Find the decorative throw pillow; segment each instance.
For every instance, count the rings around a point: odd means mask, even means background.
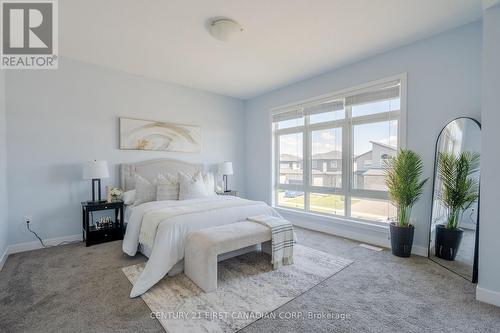
[[[157,184],[157,188],[156,199],[157,201],[170,200],[179,200],[179,182],[178,177],[172,175],[168,173],[165,177],[162,174],[158,175]]]
[[[156,184],[149,181],[138,175],[135,175],[135,190],[136,192],[134,205],[138,205],[144,203],[154,201],[156,200],[156,196],[157,188]]]
[[[215,190],[215,183],[214,174],[209,172],[209,173],[203,175],[203,178],[208,196],[211,196],[216,195]]]
[[[190,199],[205,197],[207,196],[207,191],[205,183],[202,176],[199,172],[193,176],[184,174],[185,173],[179,173],[179,200],[183,200]]]
[[[135,198],[136,190],[131,190],[129,191],[125,191],[123,194],[123,200],[125,205],[133,205],[135,201]]]

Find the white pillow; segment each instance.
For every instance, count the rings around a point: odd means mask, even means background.
[[[125,191],[123,194],[123,200],[125,205],[133,205],[135,201],[136,191],[137,190],[128,190],[130,191]]]
[[[190,199],[205,197],[208,195],[205,183],[202,176],[199,172],[193,176],[187,175],[183,173],[179,173],[179,200],[183,200]]]
[[[168,173],[166,176],[158,175],[157,184],[156,201],[170,200],[179,200],[179,182],[178,177],[172,175]]]
[[[156,200],[156,196],[157,188],[156,184],[149,181],[138,175],[135,175],[135,190],[136,192],[134,205],[138,205],[144,203],[154,201]]]
[[[215,190],[215,183],[214,174],[212,173],[208,173],[203,175],[203,178],[208,196],[211,196],[216,195]]]

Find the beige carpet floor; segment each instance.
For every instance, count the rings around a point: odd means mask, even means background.
[[[276,311],[285,312],[337,313],[347,315],[333,318],[263,318],[242,329],[241,333],[322,332],[497,332],[500,325],[500,308],[475,301],[475,285],[452,273],[426,258],[415,256],[406,259],[394,257],[388,250],[377,252],[359,247],[357,242],[303,229],[295,228],[301,244],[344,258],[354,260],[353,264],[282,306]],[[130,283],[120,268],[146,261],[144,257],[129,258],[121,253],[121,242],[112,242],[87,248],[81,244],[64,246],[11,255],[0,273],[0,332],[164,332],[159,320],[152,318],[150,310],[141,298],[129,299]]]

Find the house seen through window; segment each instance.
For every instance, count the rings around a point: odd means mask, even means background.
[[[402,113],[401,100],[402,78],[389,80],[349,92],[286,108],[273,110],[274,168],[274,205],[278,207],[357,220],[385,222],[396,215],[396,208],[389,202],[384,177],[384,162],[395,155],[401,144],[404,129],[401,125]]]

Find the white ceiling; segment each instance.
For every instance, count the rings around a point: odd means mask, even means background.
[[[482,15],[481,0],[84,0],[63,0],[59,2],[60,32],[60,55],[144,76],[239,98],[246,99],[338,67],[479,19]],[[206,24],[211,17],[230,17],[238,22],[247,30],[237,42],[226,43],[213,39],[206,30]]]

